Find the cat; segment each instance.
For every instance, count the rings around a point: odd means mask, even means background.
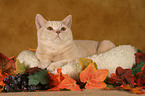
[[[36,55],[39,60],[41,63],[40,67],[43,68],[47,68],[47,70],[51,72],[73,60],[83,57],[89,56],[95,54],[99,54],[107,51],[115,47],[115,46],[111,41],[107,40],[102,41],[102,42],[87,40],[73,40],[73,37],[71,29],[72,20],[72,16],[70,15],[67,16],[64,20],[60,21],[48,21],[45,19],[39,14],[37,14],[36,17],[35,21],[37,29],[38,45],[36,51]]]

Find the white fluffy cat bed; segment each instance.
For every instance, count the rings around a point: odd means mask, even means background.
[[[119,66],[126,69],[127,68],[132,68],[132,67],[135,63],[135,58],[134,53],[136,53],[136,49],[133,47],[129,45],[121,45],[119,46],[114,48],[104,53],[102,53],[98,55],[96,54],[92,56],[88,57],[85,58],[91,58],[95,63],[96,61],[96,63],[98,67],[98,69],[107,69],[109,70],[109,74],[107,75],[111,75],[110,74],[115,72],[116,68]],[[36,56],[35,52],[33,52],[29,50],[26,50],[22,52],[18,55],[17,59],[21,62],[19,63],[23,63],[26,65],[24,66],[29,66],[30,68],[33,67],[39,67],[40,65],[40,63]],[[61,66],[62,70],[62,73],[67,74],[74,79],[79,79],[79,75],[81,71],[81,67],[78,61],[79,60],[74,60],[76,61],[69,62],[63,66]],[[50,73],[56,74],[57,72],[56,70]]]

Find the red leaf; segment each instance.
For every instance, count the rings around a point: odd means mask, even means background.
[[[125,85],[130,84],[133,88],[134,86],[134,79],[131,73],[132,73],[132,70],[130,69],[124,69],[121,67],[117,67],[116,70],[116,75],[111,75],[113,76],[109,77],[109,82],[107,82],[115,85]]]
[[[137,64],[141,61],[145,62],[145,53],[135,53],[136,62]]]
[[[15,63],[13,59],[14,58],[10,58],[10,59],[1,53],[0,54],[0,70],[3,74],[4,72],[10,74],[16,73],[15,72]]]
[[[107,69],[103,69],[97,70],[94,65],[95,64],[91,63],[86,67],[88,68],[86,68],[81,72],[80,77],[80,81],[84,83],[86,83],[85,88],[88,89],[93,89],[100,88],[98,89],[102,88],[105,88],[106,86],[106,84],[102,82],[106,79],[106,75],[107,76],[109,71]]]
[[[23,73],[29,75],[35,74],[38,70],[39,71],[43,70],[37,67],[32,67],[34,68],[30,68]]]
[[[138,86],[142,86],[145,82],[145,65],[144,65],[141,70],[141,72],[138,72],[136,75],[136,80],[135,80]]]

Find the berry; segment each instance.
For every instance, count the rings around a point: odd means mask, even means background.
[[[12,89],[9,85],[5,85],[4,90],[4,91],[8,92],[13,91]]]
[[[31,68],[28,70],[23,74],[19,73],[15,76],[7,76],[7,77],[3,79],[4,84],[5,82],[4,91],[7,92],[12,92],[25,91],[29,91],[42,90],[46,90],[50,87],[49,86],[48,84],[42,84],[40,83],[36,85],[28,85],[29,80],[28,76],[32,74],[34,74],[38,71],[41,71],[42,69],[35,67],[36,68]]]
[[[3,81],[5,84],[9,84],[9,82],[8,78],[4,78]]]

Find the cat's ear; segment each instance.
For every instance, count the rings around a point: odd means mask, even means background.
[[[72,22],[72,17],[73,16],[69,15],[61,22],[63,23],[69,27],[70,29]]]
[[[39,14],[37,14],[36,17],[35,22],[37,29],[39,29],[48,21],[46,20]]]

